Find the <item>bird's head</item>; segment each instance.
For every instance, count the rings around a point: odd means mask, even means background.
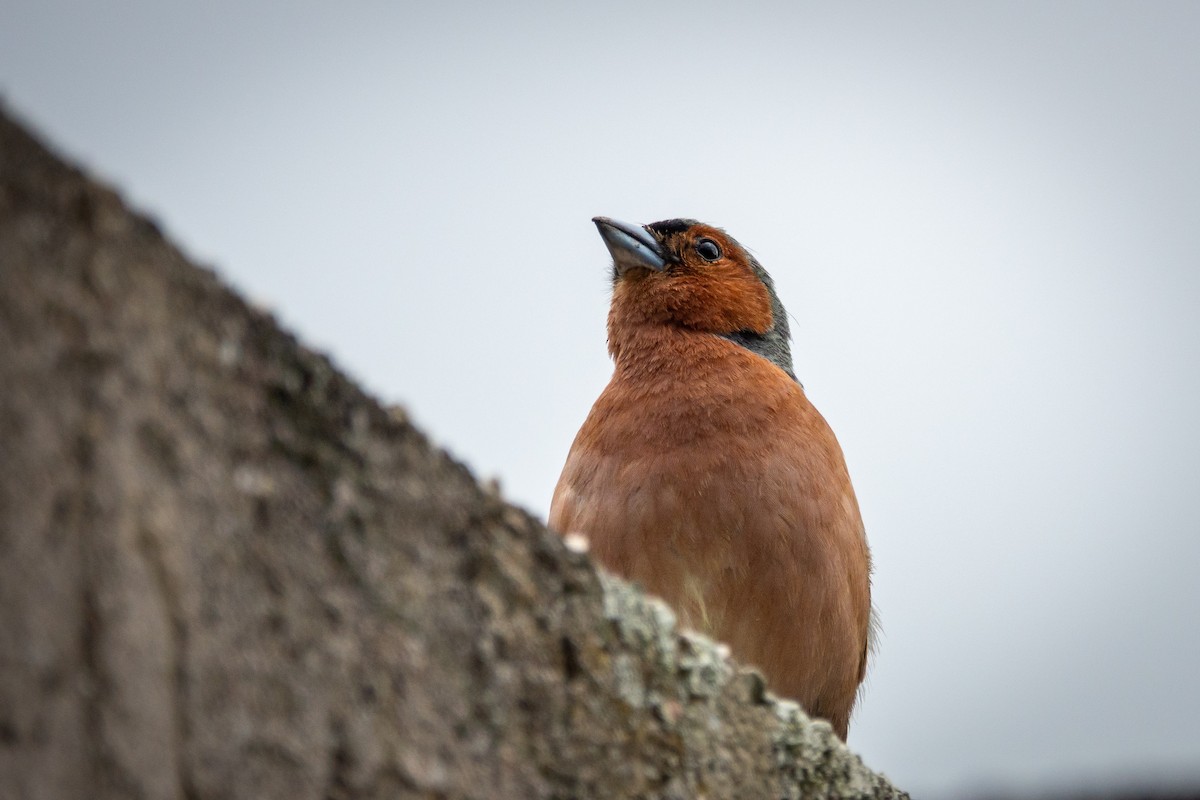
[[[615,357],[625,336],[641,327],[665,325],[723,337],[768,359],[794,378],[790,349],[787,315],[768,273],[740,244],[721,229],[689,219],[666,220],[641,226],[597,216],[594,221],[613,258],[613,296],[609,322],[609,345]]]

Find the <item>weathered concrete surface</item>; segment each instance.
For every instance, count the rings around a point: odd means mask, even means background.
[[[435,448],[397,412],[387,412],[335,370],[178,253],[148,221],[128,211],[114,194],[61,163],[9,119],[0,117],[0,797],[9,798],[600,798],[903,797],[817,723],[765,695],[756,675],[740,672],[710,643],[678,635],[665,608],[606,578],[533,519],[478,486],[468,471]]]

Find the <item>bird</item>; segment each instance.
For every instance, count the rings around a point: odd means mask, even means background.
[[[563,536],[582,537],[598,564],[668,602],[683,626],[724,642],[737,661],[758,667],[772,693],[796,701],[811,716],[826,719],[843,742],[867,666],[875,626],[871,600],[871,558],[860,510],[840,445],[823,416],[812,406],[794,371],[787,314],[768,273],[750,253],[722,229],[690,219],[668,219],[643,226],[596,216],[594,222],[612,258],[612,295],[607,321],[607,347],[615,368],[574,440],[552,497],[548,525]]]

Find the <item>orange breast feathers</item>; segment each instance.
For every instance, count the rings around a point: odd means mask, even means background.
[[[610,571],[639,584],[674,607],[684,625],[728,643],[736,659],[760,668],[774,692],[799,702],[810,714],[828,719],[843,740],[865,667],[870,623],[870,558],[856,499],[837,439],[792,375],[786,318],[767,274],[736,242],[719,230],[688,220],[672,220],[643,227],[596,219],[614,258],[614,291],[608,339],[616,370],[574,441],[553,497],[549,522],[556,531],[586,535],[594,558]]]

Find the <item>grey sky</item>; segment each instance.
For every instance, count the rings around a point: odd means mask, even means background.
[[[1170,3],[718,4],[281,4],[276,12],[236,2],[101,4],[39,0],[0,12],[0,88],[9,106],[163,222],[170,234],[389,402],[403,403],[430,434],[485,477],[499,476],[508,496],[542,516],[572,437],[610,373],[604,343],[608,261],[589,218],[597,213],[640,222],[685,215],[726,227],[770,269],[792,317],[796,371],[844,445],[876,557],[875,593],[886,631],[850,741],[868,762],[923,797],[983,786],[1026,788],[1147,776],[1200,776],[1200,425],[1200,3]]]

